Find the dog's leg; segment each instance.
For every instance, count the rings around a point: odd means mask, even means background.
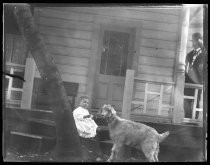
[[[158,143],[157,147],[154,157],[156,162],[159,162],[158,158],[159,150],[159,145]]]
[[[113,146],[111,150],[111,154],[108,160],[107,161],[107,162],[111,162],[115,156],[115,152],[116,144],[113,144]]]
[[[119,144],[114,144],[112,148],[111,155],[107,161],[110,162],[117,159],[118,158],[118,154],[122,146],[122,144],[121,144],[117,143]]]
[[[156,160],[155,161],[156,146],[155,145],[157,144],[155,144],[150,141],[145,141],[142,145],[142,150],[145,155],[145,156],[149,161],[150,162],[155,162]]]

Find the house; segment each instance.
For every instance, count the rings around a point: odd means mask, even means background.
[[[184,84],[184,64],[186,53],[192,49],[191,38],[192,33],[197,32],[203,33],[203,9],[202,5],[189,6],[154,7],[130,6],[112,7],[71,7],[35,6],[33,13],[37,27],[44,40],[49,51],[61,75],[63,81],[69,86],[73,83],[78,84],[78,89],[76,93],[76,99],[82,95],[89,95],[91,98],[91,110],[94,114],[104,104],[112,104],[120,115],[135,121],[147,122],[182,126],[196,123],[200,124],[196,128],[202,129],[203,124],[202,115],[203,108],[196,108],[197,96],[193,97],[185,96],[183,94],[184,87],[191,87],[203,91],[203,85],[195,84]],[[5,34],[5,64],[8,72],[24,76],[26,83],[21,82],[12,78],[6,77],[6,105],[15,107],[40,109],[45,110],[50,110],[50,107],[39,103],[38,99],[44,102],[48,102],[49,98],[43,96],[41,99],[37,97],[40,92],[37,87],[41,81],[38,69],[26,46],[21,35],[10,31]],[[193,116],[189,119],[184,117],[183,102],[184,99],[194,99]],[[195,118],[196,111],[199,111],[199,118]]]

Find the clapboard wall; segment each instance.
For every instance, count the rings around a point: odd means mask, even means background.
[[[180,8],[160,9],[137,8],[119,7],[115,8],[109,7],[49,7],[45,8],[37,8],[36,10],[38,17],[37,22],[39,29],[50,52],[54,58],[62,77],[63,81],[79,82],[78,96],[86,93],[87,85],[87,81],[88,67],[91,56],[91,45],[93,38],[94,31],[93,29],[95,16],[105,22],[110,19],[128,20],[128,24],[131,19],[141,23],[141,32],[139,46],[137,74],[136,75],[143,80],[147,80],[163,82],[174,82],[174,72],[175,56],[176,56],[179,32],[180,14]],[[144,99],[144,84],[137,84],[134,98]],[[168,89],[164,92],[169,96],[164,96],[163,100],[169,103],[171,102],[171,93],[172,89]],[[154,91],[159,90],[159,85],[152,85],[150,90]],[[38,71],[36,71],[36,77],[39,77]]]

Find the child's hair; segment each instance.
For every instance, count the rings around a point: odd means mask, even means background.
[[[84,96],[80,96],[79,99],[79,104],[82,100],[87,99],[89,100],[90,99],[89,96],[85,95]]]

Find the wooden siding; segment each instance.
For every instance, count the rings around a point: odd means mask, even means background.
[[[11,34],[6,34],[5,37],[5,52],[6,62],[8,62],[18,64],[25,65],[27,54],[27,47],[24,41],[22,36],[21,35]]]
[[[38,8],[39,15],[38,24],[40,32],[43,36],[48,49],[53,56],[56,63],[61,74],[63,81],[79,82],[78,96],[87,93],[87,84],[88,66],[92,55],[91,52],[94,52],[92,44],[94,32],[94,25],[97,21],[93,20],[95,19],[100,20],[100,23],[105,24],[115,24],[118,22],[122,21],[127,23],[127,27],[134,28],[141,27],[140,32],[141,30],[138,52],[138,66],[136,71],[136,75],[143,80],[165,82],[172,82],[174,74],[174,64],[176,53],[176,49],[178,41],[178,34],[180,8],[165,9],[158,8],[152,9],[142,8],[116,7],[118,8],[104,7],[49,7],[45,8]],[[138,91],[138,87],[135,95],[141,100],[144,96],[144,91]],[[171,101],[170,92],[163,96],[163,100],[168,103]],[[152,86],[151,90],[157,90],[157,86]],[[35,76],[39,76],[37,70]]]
[[[36,12],[39,12],[38,24],[39,30],[44,39],[44,40],[49,51],[51,53],[61,75],[63,81],[79,83],[78,96],[86,93],[87,79],[87,75],[90,55],[90,51],[92,38],[93,16],[90,15],[77,13],[69,11],[62,10],[58,10],[55,8],[49,9],[51,8],[38,8]],[[35,77],[40,77],[37,68],[36,70]]]

